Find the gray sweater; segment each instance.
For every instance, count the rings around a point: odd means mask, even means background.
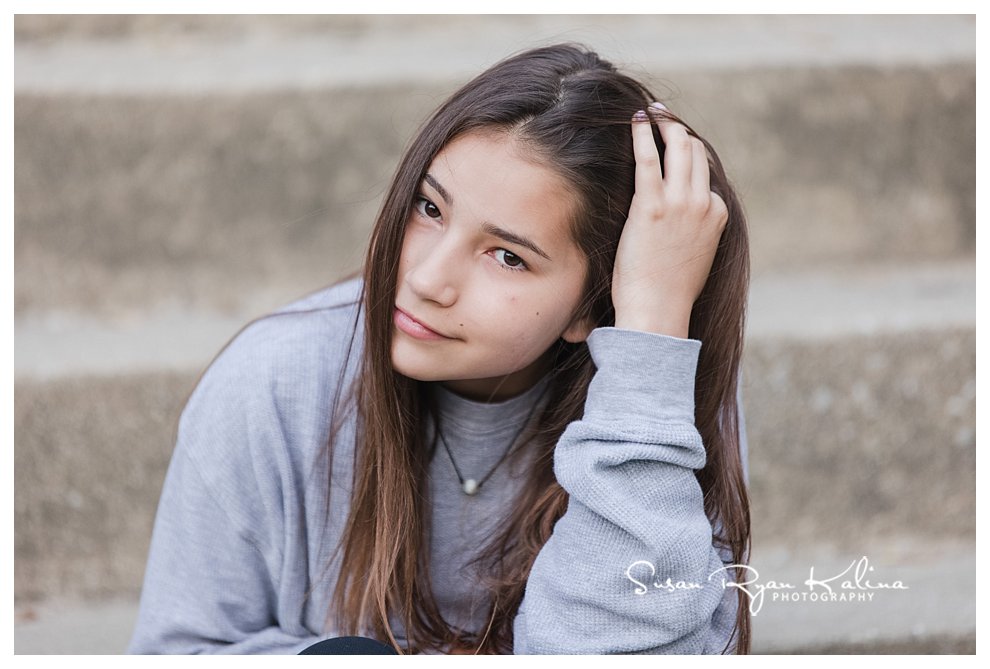
[[[129,649],[132,653],[294,653],[337,632],[324,626],[339,567],[339,554],[330,560],[348,515],[355,424],[352,411],[335,447],[332,485],[327,485],[328,416],[342,371],[347,389],[358,367],[363,338],[360,280],[351,280],[312,295],[246,327],[208,368],[183,411],[156,518],[137,623]],[[693,420],[694,379],[701,342],[614,328],[598,328],[587,339],[597,372],[589,388],[583,419],[569,424],[554,451],[554,472],[569,495],[569,506],[535,561],[514,626],[514,653],[719,653],[726,644],[736,611],[736,589],[723,585],[723,562],[715,548],[694,472],[705,464],[705,452]],[[430,480],[433,508],[430,569],[436,599],[448,624],[483,631],[488,599],[466,564],[483,545],[523,482],[525,459],[503,463],[474,497],[463,493],[449,454],[440,446],[431,463]],[[443,435],[464,478],[482,478],[496,463],[548,383],[546,378],[525,393],[500,403],[477,403],[435,385]],[[699,585],[683,589],[658,588],[668,580]],[[404,640],[401,622],[393,621],[397,639]],[[355,318],[358,334],[347,353]]]

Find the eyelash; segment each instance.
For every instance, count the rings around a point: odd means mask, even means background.
[[[414,199],[414,208],[419,216],[432,221],[439,220],[426,214],[426,207],[431,206],[439,212],[437,205],[424,196],[420,195]],[[529,271],[528,264],[519,256],[504,248],[498,248],[495,252],[503,251],[507,254],[519,259],[521,265],[515,266],[510,266],[496,260],[496,265],[501,269],[511,272]]]
[[[496,262],[497,266],[507,271],[516,272],[528,270],[528,266],[523,259],[508,250],[499,248],[495,252],[503,251],[507,254],[519,259],[520,264],[516,266],[507,265],[502,262]]]
[[[414,207],[419,215],[430,220],[438,220],[435,218],[427,215],[425,211],[426,206],[431,206],[439,211],[439,208],[429,199],[423,196],[416,196],[414,200]]]

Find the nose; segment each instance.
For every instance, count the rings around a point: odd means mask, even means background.
[[[411,254],[410,263],[406,271],[404,280],[414,294],[422,300],[431,301],[441,306],[448,307],[455,303],[458,295],[455,254],[450,248],[452,240],[445,239],[433,245],[421,245]]]

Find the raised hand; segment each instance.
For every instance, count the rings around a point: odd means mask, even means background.
[[[666,148],[662,166],[652,132],[651,120],[645,112],[637,112],[632,123],[633,146],[636,163],[635,192],[618,247],[613,273],[612,296],[616,317],[615,327],[639,330],[686,338],[692,308],[706,282],[728,214],[724,200],[710,190],[708,154],[702,142],[689,134],[683,125],[667,117],[664,106],[655,103],[651,110]]]

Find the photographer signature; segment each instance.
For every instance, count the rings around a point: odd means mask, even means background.
[[[807,588],[802,593],[818,593],[813,599],[844,601],[854,592],[868,592],[872,600],[872,592],[878,590],[905,590],[910,589],[901,580],[889,582],[872,581],[866,577],[874,570],[867,557],[863,557],[853,561],[842,571],[828,578],[815,578],[815,566],[810,567],[809,577],[802,583]],[[709,575],[708,582],[712,583],[719,572],[724,572],[721,581],[722,588],[731,587],[739,589],[748,597],[750,613],[755,616],[763,607],[765,593],[796,592],[800,587],[788,582],[769,580],[761,583],[759,572],[750,565],[726,565]],[[702,583],[681,580],[675,581],[669,577],[662,581],[656,577],[656,568],[650,561],[641,560],[631,564],[625,572],[629,580],[636,585],[634,594],[645,595],[650,588],[643,580],[652,581],[653,589],[669,592],[700,589],[706,586]],[[749,576],[748,580],[736,581],[726,577],[728,570],[740,568]],[[643,573],[639,570],[648,570],[649,574],[642,580],[634,576],[634,572]]]

